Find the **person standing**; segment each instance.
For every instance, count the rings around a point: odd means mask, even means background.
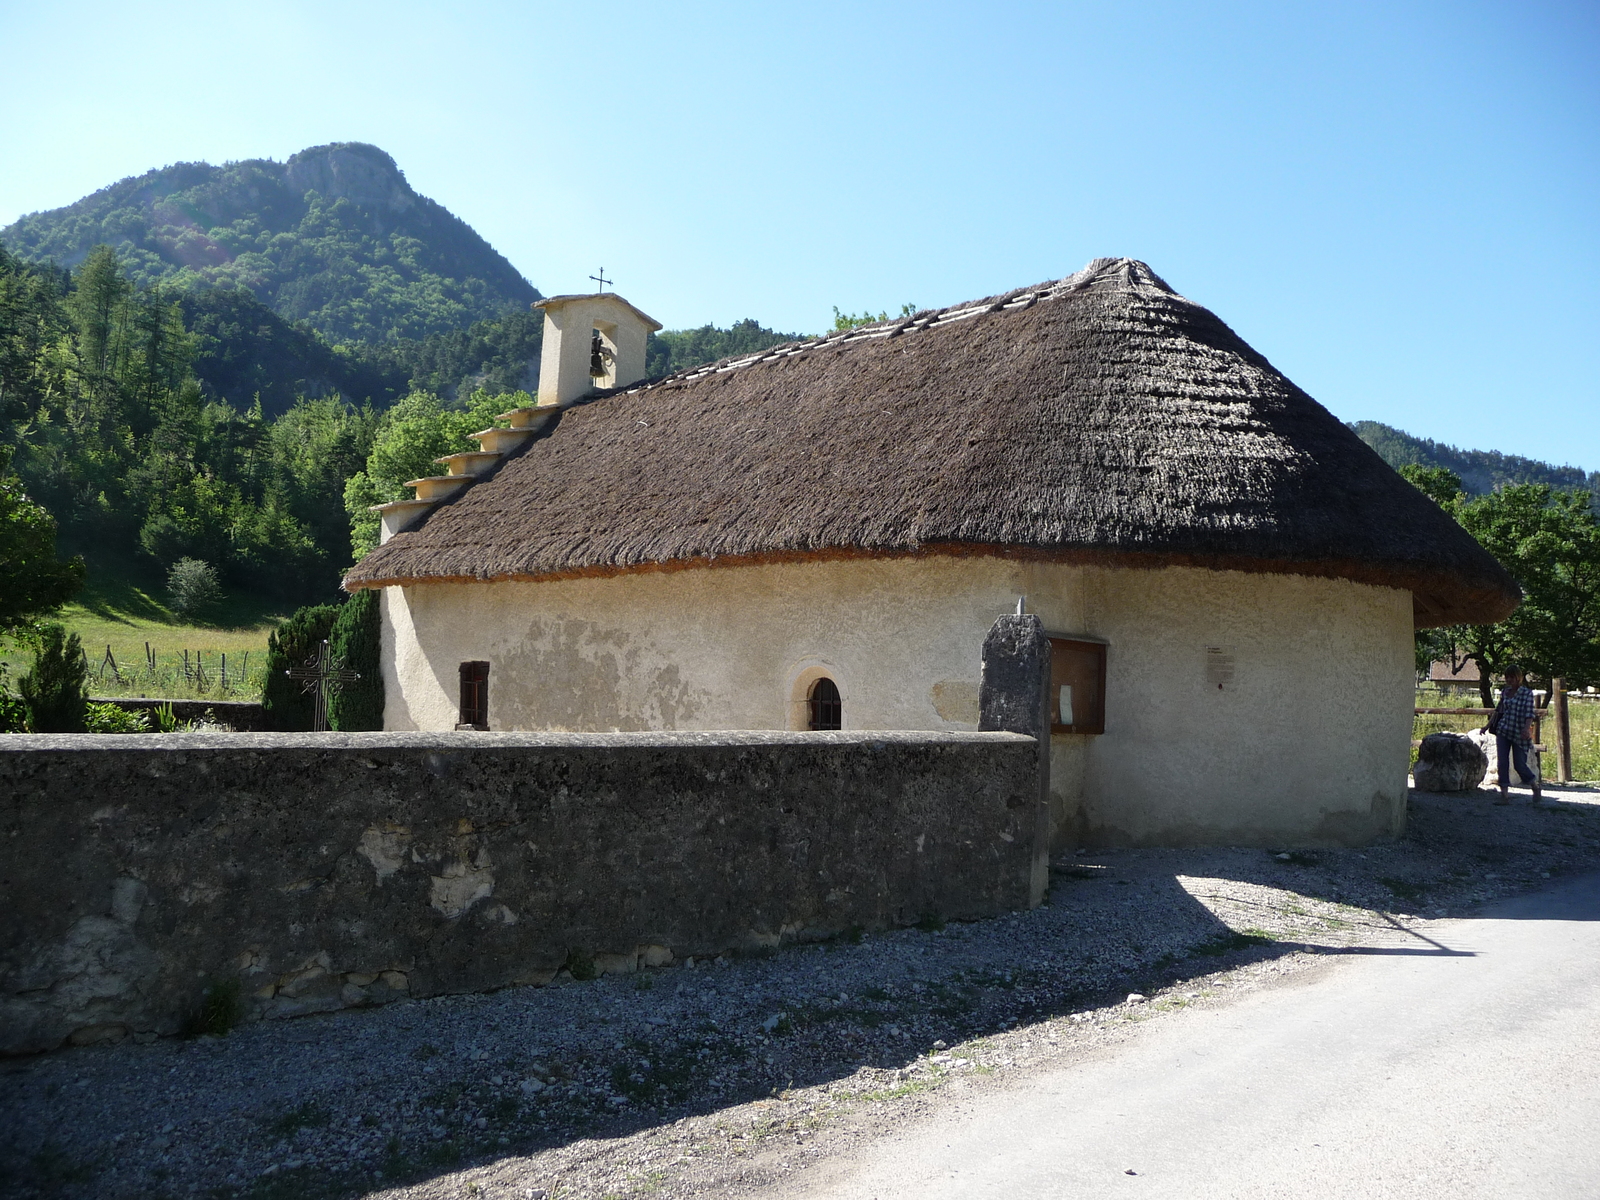
[[[1535,702],[1533,692],[1525,686],[1523,673],[1519,665],[1513,664],[1506,668],[1504,686],[1498,703],[1488,723],[1489,731],[1496,736],[1500,796],[1496,804],[1509,804],[1508,775],[1512,762],[1523,783],[1531,787],[1535,803],[1542,797],[1538,772],[1530,767],[1528,753],[1533,741]]]

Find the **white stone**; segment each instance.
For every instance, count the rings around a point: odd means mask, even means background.
[[[492,895],[494,886],[494,875],[485,862],[486,856],[480,852],[478,866],[463,860],[454,860],[447,863],[440,876],[431,876],[430,905],[447,918],[455,919],[467,912],[475,903]]]
[[[410,831],[404,827],[391,825],[383,828],[374,826],[365,830],[357,846],[357,852],[369,862],[376,872],[377,882],[381,885],[403,865],[410,840]]]
[[[136,879],[127,876],[117,879],[113,885],[112,914],[117,920],[129,925],[135,924],[148,895],[148,889],[144,883]]]

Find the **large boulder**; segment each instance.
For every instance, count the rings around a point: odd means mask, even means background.
[[[1491,788],[1499,788],[1497,739],[1486,728],[1480,727],[1464,735],[1478,746],[1485,756],[1487,765],[1487,772],[1480,786]]]
[[[1478,743],[1469,737],[1450,733],[1435,733],[1425,737],[1422,741],[1413,775],[1414,786],[1419,790],[1434,792],[1462,792],[1476,789],[1484,778],[1489,766],[1489,759]]]

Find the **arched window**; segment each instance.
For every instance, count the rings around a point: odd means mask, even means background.
[[[842,730],[842,702],[838,688],[832,680],[824,676],[817,679],[810,689],[808,696],[809,712],[809,729],[814,730]]]

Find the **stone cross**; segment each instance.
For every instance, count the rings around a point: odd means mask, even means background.
[[[343,659],[332,658],[329,641],[325,639],[320,642],[318,651],[307,659],[302,667],[288,669],[285,673],[289,678],[302,681],[302,691],[315,695],[315,710],[313,730],[317,732],[328,732],[328,697],[332,694],[342,691],[345,685],[361,680],[360,674],[345,667]]]

